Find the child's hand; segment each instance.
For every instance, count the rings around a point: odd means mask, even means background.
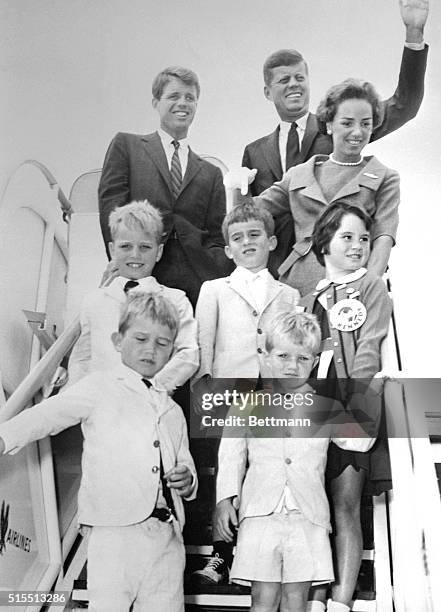
[[[240,189],[242,195],[247,195],[249,185],[253,182],[257,173],[257,169],[253,169],[251,170],[245,167],[242,167],[235,170],[228,171],[225,175],[223,181],[226,189]]]
[[[119,269],[117,264],[112,260],[110,260],[104,272],[99,286],[101,287],[109,285],[115,278],[119,276]]]
[[[237,510],[233,507],[232,498],[228,498],[219,502],[216,507],[214,522],[216,528],[223,541],[232,542],[234,536],[234,532],[237,528],[238,523],[237,514]]]
[[[164,474],[164,478],[170,488],[176,489],[177,493],[182,497],[186,497],[190,495],[192,488],[192,482],[193,478],[190,470],[187,466],[178,464],[173,468]]]

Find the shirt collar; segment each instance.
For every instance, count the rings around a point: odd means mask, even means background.
[[[323,290],[332,284],[338,285],[345,284],[355,281],[363,277],[367,272],[366,268],[363,267],[357,270],[332,281],[328,279],[323,279],[319,281],[316,287],[316,291],[321,291]]]
[[[174,139],[174,138],[160,128],[158,128],[157,132],[161,140],[163,146],[165,150],[166,149],[172,146],[171,144]],[[179,141],[180,146],[181,150],[184,149],[188,149],[189,145],[188,142],[188,138],[184,138],[182,139],[178,139]]]
[[[140,279],[136,281],[140,286],[135,288],[144,291],[151,291],[156,290],[159,285],[156,279],[152,276],[148,276]],[[108,285],[107,289],[112,293],[123,291],[124,293],[124,287],[127,282],[132,279],[125,278],[127,277],[118,276]]]
[[[233,271],[232,276],[241,281],[248,282],[253,281],[259,279],[265,280],[269,277],[269,272],[267,268],[265,268],[256,273],[253,272],[241,266],[237,266],[235,270]]]
[[[303,133],[306,129],[306,126],[309,114],[309,112],[308,112],[300,118],[295,121],[297,125],[297,128],[303,131]],[[280,124],[280,132],[283,133],[288,133],[291,127],[292,123],[293,122],[289,122],[281,121]]]

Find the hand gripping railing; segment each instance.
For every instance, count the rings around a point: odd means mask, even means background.
[[[79,318],[75,318],[66,328],[40,360],[19,385],[7,401],[0,411],[0,422],[4,422],[17,414],[30,404],[33,398],[40,389],[50,380],[59,364],[75,343],[79,336],[80,332]]]

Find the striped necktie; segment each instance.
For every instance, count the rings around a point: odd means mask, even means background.
[[[288,135],[286,151],[286,170],[299,163],[299,138],[297,130],[297,123],[293,122],[289,131]]]
[[[175,149],[171,161],[171,170],[170,168],[171,175],[172,191],[175,198],[177,198],[181,187],[182,179],[182,170],[178,152],[180,145],[179,141],[173,140],[172,143]]]

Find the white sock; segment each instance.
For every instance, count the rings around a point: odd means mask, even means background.
[[[307,605],[306,612],[326,612],[326,606],[324,603],[317,600],[312,600],[314,601],[308,601]]]
[[[327,612],[350,612],[351,608],[348,606],[342,603],[333,601],[334,600],[329,599],[327,605],[327,609],[326,607]]]

